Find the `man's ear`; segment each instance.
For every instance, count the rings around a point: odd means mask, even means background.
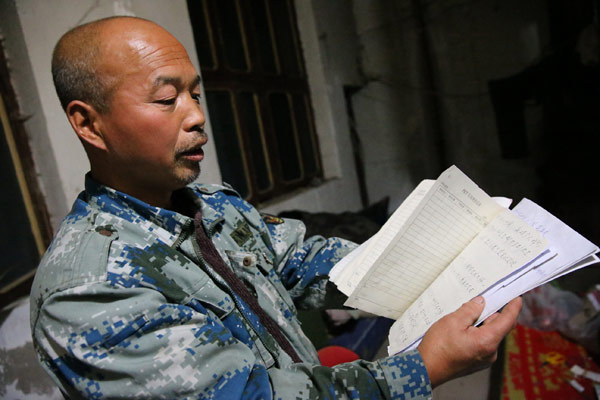
[[[66,111],[67,117],[73,129],[79,138],[84,142],[98,149],[103,150],[107,149],[105,141],[100,128],[100,114],[96,111],[94,107],[80,100],[72,100],[67,106]]]

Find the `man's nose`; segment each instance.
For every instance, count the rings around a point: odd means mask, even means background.
[[[198,130],[202,130],[205,123],[205,117],[201,106],[195,99],[190,96],[186,98],[185,110],[186,114],[183,128],[187,131]]]

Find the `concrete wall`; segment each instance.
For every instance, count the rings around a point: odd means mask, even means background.
[[[488,80],[507,77],[524,69],[540,56],[548,41],[546,2],[542,0],[523,2],[516,0],[485,0],[473,2],[456,0],[420,1],[420,12],[410,0],[378,1],[353,0],[352,4],[357,28],[357,37],[360,48],[359,65],[363,81],[362,89],[352,98],[358,131],[363,147],[369,197],[374,200],[390,194],[392,208],[398,205],[422,178],[433,178],[451,164],[456,164],[491,195],[532,196],[537,183],[534,168],[534,156],[518,160],[507,160],[501,158],[493,111],[487,87]],[[533,104],[527,111],[533,143],[540,124],[539,111]]]
[[[353,102],[356,124],[363,148],[368,193],[370,199],[377,200],[385,196],[391,196],[390,208],[395,209],[420,180],[436,176],[439,171],[439,151],[435,146],[435,133],[430,125],[425,105],[426,95],[423,72],[424,65],[418,35],[420,31],[416,24],[413,12],[408,1],[365,1],[355,0],[353,9],[356,21],[358,42],[360,47],[359,62],[364,84],[361,90],[354,95]]]
[[[501,157],[495,118],[487,86],[489,80],[509,77],[521,71],[541,58],[544,49],[548,50],[549,34],[547,23],[547,3],[543,0],[520,1],[516,0],[487,0],[470,3],[439,2],[427,11],[432,50],[435,56],[435,76],[438,83],[439,103],[442,113],[445,148],[445,158],[450,162],[455,163],[491,194],[513,196],[517,201],[522,197],[535,197],[534,190],[538,184],[535,169],[535,149],[541,127],[541,121],[536,104],[531,104],[527,110],[530,138],[534,155],[517,160],[508,160]]]

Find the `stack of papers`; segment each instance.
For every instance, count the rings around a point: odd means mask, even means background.
[[[330,272],[330,279],[349,297],[345,305],[397,320],[389,332],[389,353],[394,354],[414,348],[431,325],[443,316],[456,310],[463,303],[478,295],[484,295],[486,304],[478,324],[514,298],[553,279],[597,262],[598,247],[532,201],[525,199],[509,211],[510,200],[503,198],[492,199],[456,167],[452,166],[435,181],[427,180],[421,182],[389,219],[377,234],[339,262]]]

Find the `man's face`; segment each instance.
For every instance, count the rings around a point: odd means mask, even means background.
[[[167,32],[155,28],[142,31],[138,29],[133,33],[125,32],[120,40],[108,39],[104,54],[110,57],[101,65],[102,71],[115,79],[116,84],[110,100],[110,112],[99,116],[100,130],[107,148],[107,173],[100,179],[103,183],[151,203],[154,195],[168,193],[191,182],[198,176],[203,153],[201,147],[208,141],[202,129],[205,121],[199,102],[200,91],[198,74],[191,63],[183,46]]]

